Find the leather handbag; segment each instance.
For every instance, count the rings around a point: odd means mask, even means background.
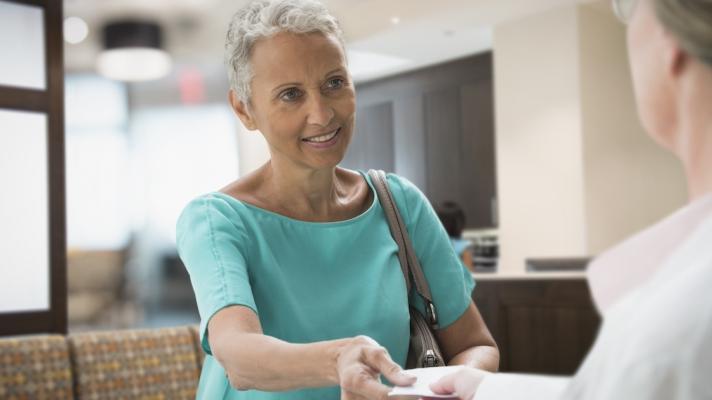
[[[434,332],[438,327],[438,321],[437,314],[430,290],[404,223],[388,186],[385,173],[380,170],[369,170],[368,173],[375,187],[378,198],[387,218],[391,234],[398,245],[398,257],[406,284],[409,300],[412,287],[422,300],[425,306],[426,316],[423,316],[409,301],[410,323],[410,343],[406,365],[407,369],[445,366],[444,360]]]

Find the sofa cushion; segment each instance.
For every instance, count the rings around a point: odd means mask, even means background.
[[[195,350],[198,358],[199,369],[201,369],[205,358],[205,353],[201,345],[200,334],[200,330],[198,325],[190,325],[189,328],[192,334],[195,346]]]
[[[73,398],[73,390],[71,366],[67,342],[63,336],[53,335],[44,335],[5,339],[0,340],[0,399],[53,399],[61,400]]]
[[[139,330],[83,333],[69,336],[69,340],[75,374],[77,399],[195,399],[199,370],[192,335],[188,327]]]

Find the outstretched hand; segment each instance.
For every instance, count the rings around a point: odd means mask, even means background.
[[[430,385],[432,392],[442,395],[451,395],[455,398],[463,400],[472,400],[474,397],[482,381],[489,373],[475,368],[465,367],[456,372],[445,376]],[[422,400],[438,400],[433,398],[425,398]]]
[[[369,337],[363,336],[358,336],[345,346],[339,355],[337,363],[337,368],[341,393],[341,400],[364,400],[368,399],[387,400],[391,388],[381,383],[380,378],[381,374],[394,384],[404,386],[413,384],[416,378],[403,372],[401,367],[393,361],[385,348]]]

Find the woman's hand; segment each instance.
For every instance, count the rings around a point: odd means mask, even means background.
[[[341,400],[386,399],[391,388],[381,383],[379,378],[382,373],[393,385],[407,386],[415,383],[416,377],[404,373],[399,365],[392,360],[385,348],[381,346],[374,340],[366,336],[359,336],[349,340],[342,348],[337,359],[337,372],[341,393]]]
[[[482,370],[468,367],[464,367],[458,371],[443,377],[439,380],[431,384],[430,388],[434,393],[444,395],[451,395],[462,400],[473,400],[476,393],[482,381],[489,373]]]

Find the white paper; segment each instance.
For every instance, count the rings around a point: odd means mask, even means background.
[[[407,396],[422,397],[445,398],[456,398],[451,395],[442,395],[433,393],[428,386],[445,376],[457,372],[463,366],[447,366],[445,367],[422,368],[406,370],[404,372],[417,377],[417,381],[413,385],[405,387],[403,386],[395,386],[388,396]]]

